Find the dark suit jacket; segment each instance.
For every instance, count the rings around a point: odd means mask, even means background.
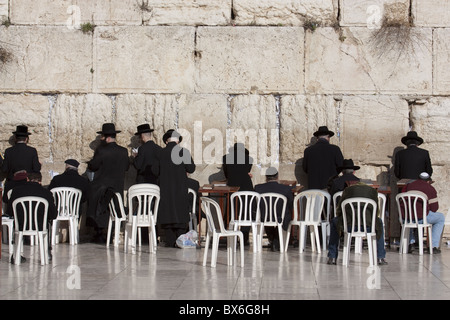
[[[286,210],[284,214],[284,218],[285,219],[281,220],[281,215],[278,216],[278,220],[279,222],[283,221],[283,230],[287,230],[289,223],[292,219],[293,205],[293,200],[292,187],[281,184],[276,181],[270,181],[265,183],[256,185],[255,187],[255,191],[261,194],[270,192],[277,193],[284,195],[287,199],[287,203]],[[262,221],[265,213],[264,209],[260,207],[261,213],[261,219]],[[281,210],[276,211],[280,212]]]
[[[251,178],[248,174],[251,172],[253,159],[249,155],[248,151],[246,149],[245,152],[239,155],[238,152],[233,151],[223,156],[222,162],[223,164],[223,171],[227,180],[227,186],[238,186],[240,187],[239,191],[253,191],[253,184]]]
[[[158,184],[157,176],[154,175],[151,168],[158,160],[158,154],[162,148],[158,145],[152,141],[148,141],[140,146],[137,155],[134,160],[134,166],[137,170],[137,174],[136,183],[147,183]]]
[[[343,156],[339,147],[331,144],[326,139],[319,139],[315,144],[305,149],[304,154],[304,158],[302,163],[303,169],[308,176],[308,189],[323,189],[327,188],[327,185],[330,178],[338,174],[337,167],[342,166],[343,162]]]
[[[24,143],[18,143],[13,146],[5,150],[4,160],[2,166],[2,171],[7,175],[6,180],[12,180],[15,172],[22,170],[26,170],[28,173],[35,172],[40,172],[41,168],[41,165],[38,158],[38,154],[35,148],[31,147]]]
[[[28,196],[35,196],[43,198],[47,200],[49,205],[48,208],[47,220],[50,221],[54,220],[57,216],[57,210],[54,203],[54,199],[52,193],[47,189],[42,186],[36,182],[28,182],[20,186],[15,187],[12,192],[8,205],[7,210],[8,215],[12,217],[14,216],[13,208],[12,205],[15,200],[21,197]],[[39,230],[42,230],[43,224],[43,216],[44,212],[42,207],[38,211],[38,224]],[[20,205],[17,207],[18,211],[18,215],[19,225],[21,229],[23,225],[23,211]]]
[[[350,173],[346,173],[339,176],[332,180],[330,185],[329,192],[332,197],[336,192],[341,191],[343,191],[346,187],[346,181],[360,181],[360,179],[353,174]]]
[[[87,178],[83,177],[78,174],[77,170],[71,169],[66,169],[64,173],[56,176],[52,179],[48,187],[49,191],[50,190],[57,187],[72,187],[78,189],[82,191],[82,195],[81,202],[86,202],[89,190],[89,181]]]
[[[107,226],[108,217],[107,207],[107,203],[114,192],[118,192],[123,195],[124,188],[125,174],[129,167],[129,159],[127,149],[118,145],[114,141],[105,145],[100,146],[95,152],[92,160],[88,162],[88,169],[94,172],[94,178],[90,185],[90,192],[88,197],[87,224],[91,226],[102,228]]]
[[[431,176],[433,172],[430,157],[428,151],[412,145],[407,148],[399,151],[395,155],[394,168],[394,172],[395,176],[399,179],[419,179],[419,175],[423,172],[427,172]]]

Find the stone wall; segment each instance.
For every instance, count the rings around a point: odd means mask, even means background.
[[[206,184],[212,175],[219,176],[220,158],[236,140],[245,138],[256,164],[253,169],[254,183],[263,182],[262,169],[271,164],[279,165],[282,179],[302,179],[297,164],[318,125],[326,125],[337,134],[331,141],[341,147],[345,158],[352,158],[362,169],[357,173],[361,178],[375,179],[385,185],[395,185],[391,170],[393,152],[402,146],[400,139],[412,128],[426,141],[422,146],[430,151],[442,212],[446,213],[450,205],[450,197],[447,184],[450,180],[449,126],[450,114],[450,2],[445,0],[244,0],[0,0],[0,53],[0,150],[7,148],[16,124],[27,124],[32,132],[30,144],[37,148],[43,165],[44,183],[49,183],[51,171],[62,172],[64,160],[69,157],[81,160],[83,171],[92,156],[96,141],[96,133],[104,122],[114,122],[121,133],[118,138],[119,143],[130,148],[137,143],[134,135],[137,125],[147,122],[155,129],[155,140],[161,144],[162,133],[175,127],[185,135],[184,145],[191,150],[198,168],[193,176]],[[128,184],[133,182],[135,172],[130,170]]]

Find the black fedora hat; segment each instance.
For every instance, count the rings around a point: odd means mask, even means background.
[[[351,159],[344,159],[343,161],[343,165],[337,168],[337,169],[339,172],[345,169],[349,169],[358,170],[360,169],[360,166],[355,166],[353,160]]]
[[[97,131],[98,134],[101,134],[106,135],[120,133],[121,131],[115,129],[115,127],[114,123],[106,123],[102,125],[102,129],[101,131]]]
[[[404,136],[401,140],[402,143],[406,145],[406,142],[409,140],[414,140],[418,142],[418,146],[419,145],[423,143],[423,139],[420,137],[418,135],[416,131],[409,131],[406,136]]]
[[[24,125],[19,125],[16,127],[16,131],[13,132],[14,135],[19,136],[27,136],[32,134],[29,132],[28,131],[28,127]]]
[[[154,129],[151,129],[149,125],[150,124],[142,124],[137,127],[137,133],[136,131],[135,135],[139,135],[143,133],[147,133],[151,132],[150,133],[154,131]]]
[[[320,126],[319,128],[313,135],[316,137],[324,135],[329,135],[330,137],[334,136],[334,132],[330,131],[327,127],[328,126]]]
[[[163,141],[166,145],[168,142],[166,141],[170,138],[175,137],[173,138],[178,138],[178,139],[181,144],[182,138],[182,137],[178,132],[173,129],[169,129],[163,136]]]

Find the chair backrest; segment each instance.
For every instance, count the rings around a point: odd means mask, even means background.
[[[245,222],[260,221],[260,215],[259,208],[260,194],[256,192],[252,191],[238,191],[233,193],[230,197],[231,216],[230,220],[233,221]]]
[[[66,218],[73,217],[78,217],[79,215],[80,206],[82,194],[81,190],[71,187],[57,187],[50,190],[53,195],[56,208],[58,213],[58,217]]]
[[[128,215],[130,222],[134,215],[137,217],[137,224],[148,224],[152,221],[156,223],[160,198],[160,191],[159,186],[152,184],[136,184],[131,186],[128,190],[128,201],[129,215]]]
[[[189,188],[188,189],[188,194],[192,197],[191,200],[192,200],[191,205],[191,209],[190,213],[193,214],[197,213],[196,212],[196,211],[197,194],[193,189]]]
[[[386,209],[386,205],[387,199],[385,194],[379,193],[378,194],[378,206],[380,214],[380,217],[384,226],[385,213]]]
[[[422,213],[423,223],[427,224],[426,220],[427,212],[426,213],[427,207],[428,197],[423,193],[419,191],[408,191],[396,195],[396,201],[399,214],[399,219],[401,224],[418,224],[420,217],[418,210],[418,207],[422,206]],[[403,219],[401,218],[403,213]]]
[[[114,218],[112,219],[116,219],[120,220],[126,217],[126,215],[122,198],[121,194],[118,192],[116,192],[109,202],[109,207],[110,215]]]
[[[207,218],[208,230],[218,233],[224,233],[225,231],[221,209],[218,203],[214,200],[210,198],[206,197],[201,197],[201,207]]]
[[[334,217],[336,217],[337,210],[340,198],[342,197],[343,191],[339,191],[333,194],[333,207]]]
[[[301,192],[295,196],[294,201],[294,221],[296,220],[308,222],[317,222],[321,221],[324,206],[325,198],[325,193],[321,190],[312,189]],[[329,196],[327,199],[329,203]]]
[[[284,195],[277,193],[261,193],[260,196],[260,202],[259,207],[260,205],[261,218],[262,222],[266,225],[275,225],[282,222],[277,221],[279,215],[283,221],[286,209],[287,203],[287,199]],[[264,212],[264,218],[263,215]]]
[[[14,225],[16,231],[29,232],[35,232],[39,230],[43,231],[47,231],[48,201],[42,197],[30,196],[26,196],[15,199],[12,204],[14,216]],[[42,215],[38,214],[42,211]]]
[[[373,200],[368,198],[358,197],[353,197],[345,200],[341,202],[341,206],[343,221],[344,232],[349,232],[348,228],[350,225],[350,231],[352,235],[359,236],[364,236],[367,232],[367,227],[370,227],[370,233],[375,233],[375,229],[377,212],[377,203]],[[347,219],[347,214],[348,216],[350,211],[351,217],[351,225]],[[369,222],[368,217],[371,217],[370,221]],[[371,210],[371,212],[367,211]]]

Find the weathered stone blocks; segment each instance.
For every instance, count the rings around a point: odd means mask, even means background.
[[[445,28],[441,29],[434,29],[433,32],[433,92],[435,94],[450,94],[450,72],[448,71],[450,63],[450,28]]]
[[[205,93],[298,93],[303,92],[303,28],[289,27],[223,27],[219,28],[207,27],[199,27],[197,33],[197,41],[196,54],[197,58],[196,71],[196,92]]]
[[[433,27],[450,27],[450,2],[446,0],[433,0],[432,2],[425,0],[412,0],[412,13],[414,17],[414,22],[416,26]]]

